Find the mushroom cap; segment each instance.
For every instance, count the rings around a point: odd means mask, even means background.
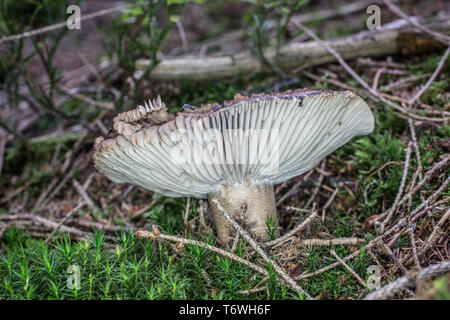
[[[236,95],[233,101],[226,101],[222,105],[212,104],[195,107],[188,105],[176,116],[169,113],[160,98],[115,117],[113,126],[114,138],[97,138],[95,145],[94,162],[97,169],[113,181],[119,183],[131,183],[167,196],[206,198],[209,193],[219,191],[223,185],[247,184],[253,185],[262,183],[277,184],[296,176],[314,167],[325,157],[354,137],[371,133],[374,126],[374,117],[368,105],[353,92],[321,90],[298,89],[279,93],[253,95],[249,97]]]

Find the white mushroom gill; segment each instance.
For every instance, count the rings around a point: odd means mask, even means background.
[[[96,141],[95,164],[98,170],[115,182],[128,182],[168,196],[179,197],[218,198],[226,210],[237,217],[243,216],[256,236],[264,237],[266,232],[265,223],[268,216],[275,214],[275,199],[272,186],[298,175],[314,167],[324,158],[355,136],[369,134],[374,128],[374,119],[369,107],[360,97],[349,91],[338,92],[310,90],[296,90],[280,93],[245,97],[239,96],[233,101],[219,105],[207,105],[180,113],[176,117],[169,113],[160,98],[136,109],[119,115],[114,120],[115,137]],[[232,238],[232,231],[211,204],[220,240],[226,243]]]

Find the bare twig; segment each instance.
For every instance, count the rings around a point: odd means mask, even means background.
[[[380,228],[381,232],[383,232],[386,225],[389,221],[394,213],[402,196],[409,168],[410,159],[412,143],[410,141],[406,150],[406,154],[403,173],[400,185],[392,207],[384,214],[380,216],[380,217],[376,219],[378,220],[383,217],[386,216],[386,217],[382,223],[380,224]]]
[[[378,90],[378,86],[379,80],[381,76],[381,74],[385,72],[386,70],[387,69],[383,67],[378,69],[374,77],[373,84],[372,83],[372,88],[375,92],[376,91]]]
[[[59,83],[58,88],[58,89],[62,91],[64,93],[72,97],[82,101],[88,104],[103,108],[110,110],[114,110],[115,109],[112,103],[106,103],[101,101],[97,101],[91,98],[84,95],[78,93],[74,93],[68,88],[60,84]]]
[[[405,164],[397,161],[390,161],[384,164],[378,169],[371,173],[370,173],[366,179],[367,182],[373,175],[374,175],[381,171],[386,167],[390,165],[398,165],[402,166]]]
[[[135,235],[140,238],[144,238],[154,240],[160,239],[172,241],[179,243],[186,244],[195,245],[217,253],[223,256],[243,264],[266,276],[270,275],[266,270],[253,263],[250,262],[242,258],[223,249],[221,249],[203,242],[184,238],[170,235],[167,235],[160,232],[157,227],[153,225],[152,231],[140,229],[135,232]]]
[[[98,208],[94,203],[85,190],[81,184],[75,179],[73,179],[72,183],[74,187],[82,198],[83,198],[84,201],[88,206],[91,210],[96,211],[98,210]]]
[[[390,106],[397,111],[407,115],[409,117],[420,120],[434,122],[445,122],[449,120],[448,118],[434,118],[418,116],[412,113],[393,102],[385,98],[383,94],[381,94],[376,90],[371,87],[348,65],[340,54],[334,49],[330,43],[321,39],[312,31],[306,27],[302,24],[297,22],[293,22],[294,24],[314,40],[334,57],[344,69],[374,97],[382,101]]]
[[[422,179],[423,177],[421,170],[422,172],[422,164],[419,146],[418,145],[416,134],[413,121],[410,119],[408,119],[408,122],[410,130],[411,137],[413,144],[415,152],[416,158],[418,165],[418,173],[419,179]]]
[[[189,49],[188,42],[184,28],[181,22],[181,21],[178,20],[174,22],[179,32],[180,38],[181,40],[184,53],[188,53]]]
[[[1,135],[0,135],[0,175],[1,175],[3,164],[4,154],[6,142],[6,137]]]
[[[326,246],[347,245],[358,245],[364,242],[364,240],[359,238],[353,237],[349,237],[351,238],[346,238],[324,239],[307,239],[299,241],[300,244],[306,246],[315,246],[313,245],[322,246]]]
[[[265,253],[261,248],[242,228],[230,215],[222,206],[219,201],[215,198],[213,198],[212,201],[216,206],[220,213],[232,224],[235,229],[255,250],[267,263],[272,265],[274,269],[285,282],[294,290],[299,292],[303,295],[308,299],[313,299],[308,293],[304,291],[302,287],[295,282],[290,276],[286,274],[284,270]]]
[[[322,210],[326,210],[331,204],[333,202],[339,191],[339,187],[338,187],[336,188],[335,188],[332,194],[326,203],[323,207]]]
[[[449,219],[450,215],[450,209],[448,209],[435,226],[434,226],[432,231],[426,242],[423,244],[414,257],[416,260],[416,256],[420,256],[422,255],[434,245],[439,238],[440,238],[447,233],[442,229],[442,228],[445,222]]]
[[[402,272],[406,274],[407,272],[407,270],[395,255],[392,251],[390,247],[386,245],[383,241],[380,241],[381,245],[381,246],[386,253],[402,271]]]
[[[422,215],[419,211],[425,208],[441,194],[445,189],[445,187],[449,184],[450,180],[450,174],[439,188],[437,191],[436,191],[411,212],[408,214],[412,217],[412,221],[416,220]]]
[[[69,233],[79,238],[83,239],[87,239],[87,235],[86,233],[75,228],[62,225],[58,226],[58,223],[38,215],[32,214],[18,214],[14,215],[8,215],[0,216],[0,220],[13,221],[30,220],[46,227],[53,230],[59,228],[61,231]]]
[[[85,204],[84,200],[77,205],[77,206],[67,213],[64,217],[58,224],[48,237],[46,238],[45,242],[48,243],[54,236],[63,224],[75,213],[85,205]]]
[[[288,206],[284,206],[284,210],[285,209],[289,211],[299,212],[303,212],[308,213],[312,211],[310,209],[296,208],[298,207]]]
[[[293,229],[283,236],[271,241],[265,243],[266,246],[275,246],[285,242],[289,240],[290,238],[295,236],[295,234],[301,231],[307,226],[315,219],[317,218],[317,211],[313,210],[311,214],[301,223],[298,225]]]
[[[365,288],[366,286],[365,282],[363,281],[359,275],[338,256],[334,249],[331,249],[330,251],[331,253],[339,262],[341,264],[354,276],[361,285]]]
[[[409,104],[413,104],[415,101],[419,99],[422,94],[426,91],[435,79],[442,69],[450,53],[450,46],[449,46],[440,60],[437,67],[436,68],[431,76],[428,80],[423,87],[421,87],[419,91],[409,100]]]
[[[164,59],[155,67],[149,75],[150,79],[171,81],[186,78],[193,80],[201,81],[236,76],[240,74],[253,74],[269,69],[248,49],[247,51],[229,55],[201,57],[195,56],[184,56],[176,58]],[[377,56],[397,53],[402,49],[397,40],[399,35],[412,28],[399,27],[397,28],[387,28],[376,30],[365,31],[334,40],[327,41],[327,44],[339,49],[342,56],[348,59],[364,56]],[[297,43],[290,43],[277,50],[271,47],[263,50],[265,57],[272,63],[276,60],[277,52],[284,58],[279,60],[279,67],[286,70],[295,68],[305,64],[312,66],[335,61],[335,56],[322,49],[322,45],[315,41]],[[136,60],[136,67],[141,70],[145,70],[151,62],[147,59]],[[439,20],[435,25],[446,32],[450,29],[450,22]],[[294,24],[301,24],[294,20],[290,21]]]
[[[321,172],[318,180],[317,185],[314,189],[311,196],[310,197],[307,201],[304,207],[306,209],[312,204],[320,189],[323,182],[324,176],[323,171],[324,173],[326,162],[326,160],[324,159],[321,164]]]
[[[185,209],[183,215],[184,219],[185,231],[185,236],[187,235],[189,223],[188,224],[188,220],[190,212],[190,197],[187,197],[186,203],[185,205]]]
[[[431,75],[428,73],[424,73],[426,74],[414,75],[399,80],[397,81],[391,82],[388,84],[380,87],[381,92],[382,91],[389,91],[393,89],[396,89],[404,87],[409,85],[415,81],[420,80],[429,76]]]
[[[415,224],[413,224],[409,226],[408,230],[408,234],[410,239],[412,250],[415,266],[420,269],[421,267],[419,259],[417,252],[416,242],[415,238],[414,233]]]
[[[62,22],[58,23],[41,28],[25,32],[21,34],[11,35],[0,38],[0,45],[5,42],[14,41],[34,36],[40,34],[45,33],[59,29],[67,27],[67,21]],[[105,9],[89,14],[84,14],[80,17],[80,21],[84,21],[92,19],[101,16],[110,14],[116,12],[118,12],[130,6],[129,4],[124,4],[111,8]]]
[[[327,42],[321,39],[311,30],[305,26],[301,23],[293,21],[291,22],[305,33],[314,40],[321,46],[327,50],[344,68],[352,77],[356,80],[367,90],[374,95],[378,95],[377,91],[372,89],[345,61],[339,53]]]
[[[444,159],[439,162],[434,164],[425,174],[423,178],[418,183],[414,188],[405,195],[402,198],[399,202],[398,205],[402,205],[405,201],[407,201],[412,198],[415,193],[422,188],[422,186],[430,180],[433,176],[435,172],[445,166],[450,159],[450,155],[447,155]]]
[[[309,171],[296,183],[278,200],[276,204],[277,206],[290,196],[298,189],[301,184],[307,181],[309,177],[314,171],[314,169],[312,169]]]

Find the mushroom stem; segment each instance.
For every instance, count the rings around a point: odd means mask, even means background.
[[[216,198],[227,212],[236,220],[243,224],[250,233],[258,239],[268,240],[267,218],[276,218],[276,210],[274,190],[272,184],[263,184],[255,185],[247,184],[237,184],[232,186],[226,185],[221,186],[221,191],[209,194],[208,198],[214,221],[219,240],[225,245],[229,243],[234,237],[235,232],[233,227],[219,211],[211,199]]]

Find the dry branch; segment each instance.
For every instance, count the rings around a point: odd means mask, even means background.
[[[406,156],[404,164],[404,169],[401,181],[398,192],[395,198],[394,203],[391,208],[382,215],[381,215],[375,220],[379,220],[382,218],[386,216],[385,220],[380,224],[380,228],[381,232],[382,232],[396,210],[397,207],[403,193],[404,188],[408,171],[409,167],[410,159],[411,152],[412,142],[410,142],[406,150]]]
[[[387,0],[383,0],[383,2],[387,5],[389,9],[400,17],[406,20],[406,21],[420,30],[432,36],[438,40],[448,45],[450,45],[450,37],[430,29],[420,24],[413,19],[412,19],[398,7],[392,3],[392,1]]]
[[[63,224],[61,225],[58,223],[43,217],[35,214],[18,214],[14,215],[6,215],[0,216],[0,221],[23,222],[23,220],[30,220],[37,225],[41,225],[47,228],[52,230],[59,229],[64,232],[68,233],[78,238],[83,239],[88,239],[88,234],[80,230],[73,227],[68,227]]]
[[[144,230],[140,229],[135,232],[135,235],[140,238],[144,238],[152,240],[162,239],[177,242],[177,243],[195,245],[202,248],[215,252],[223,256],[248,266],[258,272],[268,277],[268,272],[264,269],[255,264],[248,261],[238,256],[227,251],[208,244],[203,242],[184,238],[168,235],[162,233],[153,225],[152,231]]]
[[[232,224],[235,229],[253,248],[267,263],[272,265],[276,273],[280,276],[282,280],[294,290],[299,292],[304,295],[308,299],[312,299],[312,297],[286,273],[279,265],[270,258],[252,238],[242,228],[230,215],[222,206],[217,199],[213,198],[212,201],[216,206],[220,213]]]
[[[440,60],[435,70],[424,86],[409,100],[409,104],[413,104],[414,102],[420,98],[420,97],[428,88],[435,79],[442,69],[450,53],[450,46],[449,46]]]
[[[149,77],[156,80],[179,80],[187,77],[192,80],[208,80],[236,76],[240,74],[252,74],[268,70],[258,58],[250,51],[224,56],[199,57],[191,56],[162,60],[150,73]],[[419,34],[411,34],[412,27],[402,27],[365,31],[325,42],[337,50],[345,60],[363,56],[368,57],[379,56],[400,53],[405,45],[401,40],[407,32],[409,39],[420,38]],[[307,64],[312,66],[335,61],[335,57],[314,40],[300,43],[291,43],[281,48],[278,55],[279,67],[285,69],[298,67]],[[427,25],[444,33],[450,32],[450,19],[435,20]],[[264,50],[264,54],[271,63],[275,63],[276,51],[273,47]],[[138,69],[146,69],[149,64],[149,60],[141,59],[136,62]],[[425,49],[418,46],[417,50]]]
[[[265,245],[268,246],[273,246],[281,244],[287,241],[295,236],[295,234],[301,231],[307,226],[311,224],[313,220],[317,218],[317,211],[313,209],[311,215],[306,218],[303,222],[298,225],[293,229],[283,236],[272,241],[266,242]]]
[[[28,31],[21,34],[10,35],[0,38],[0,44],[11,41],[16,41],[22,39],[28,38],[33,36],[49,32],[59,29],[68,27],[66,21],[61,22],[38,29]],[[80,21],[84,21],[88,20],[113,13],[121,11],[129,7],[129,4],[122,4],[114,7],[101,10],[88,14],[83,15],[80,17]]]
[[[358,245],[364,243],[364,240],[359,238],[353,237],[349,237],[351,238],[345,238],[323,239],[309,239],[301,240],[299,243],[302,245],[307,246],[311,246],[315,245],[320,246],[325,246],[346,245]]]

